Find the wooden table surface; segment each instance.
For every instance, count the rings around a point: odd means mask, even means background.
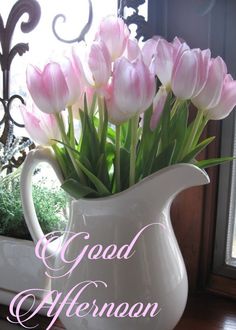
[[[203,294],[198,294],[189,298],[186,309],[182,318],[179,323],[174,330],[236,330],[236,301],[208,294],[202,293]],[[8,330],[23,329],[22,327],[18,327],[12,326],[7,322],[3,322],[8,314],[8,306],[0,306],[0,330]],[[48,320],[47,318],[39,316],[36,322],[41,325],[35,329],[44,330],[47,328]],[[63,328],[59,321],[51,330],[59,330],[63,329]],[[35,324],[35,318],[34,320],[34,326]]]

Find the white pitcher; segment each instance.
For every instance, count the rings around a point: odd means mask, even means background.
[[[129,258],[107,260],[103,258],[90,260],[87,253],[70,274],[59,279],[52,279],[52,288],[65,294],[78,284],[88,281],[99,281],[97,287],[93,285],[88,287],[79,298],[77,304],[88,302],[90,307],[79,318],[76,314],[72,317],[66,316],[66,308],[61,312],[60,317],[67,329],[76,330],[172,330],[178,322],[185,308],[188,291],[188,284],[185,266],[180,250],[173,231],[170,219],[170,207],[173,200],[178,193],[188,187],[210,183],[206,172],[191,164],[176,164],[151,175],[125,191],[105,198],[72,200],[70,207],[70,218],[66,229],[67,233],[61,238],[61,246],[68,241],[70,233],[76,233],[83,232],[89,234],[86,239],[84,234],[69,245],[66,254],[67,260],[74,260],[85,245],[89,244],[88,252],[91,247],[100,244],[105,248],[114,244],[119,248],[129,245],[137,233],[144,229],[132,248]],[[44,235],[39,224],[35,211],[31,195],[32,175],[35,167],[39,162],[46,161],[53,167],[58,177],[62,181],[60,170],[50,149],[36,149],[28,154],[22,170],[21,181],[22,200],[24,213],[28,228],[36,244]],[[66,265],[61,259],[61,249],[53,247],[53,243],[47,248],[50,250],[53,268],[58,269],[52,273],[56,276],[67,272],[71,265]],[[93,310],[87,312],[95,300],[100,309],[106,303],[114,303],[113,313],[119,305],[121,310],[127,309],[127,313],[123,313],[123,317],[118,313],[109,315],[93,316]],[[148,315],[142,318],[138,303],[142,303],[144,307],[155,303],[159,304],[156,316]],[[137,317],[131,314],[124,316],[128,313],[128,307],[132,308]],[[72,293],[71,300],[77,293]]]

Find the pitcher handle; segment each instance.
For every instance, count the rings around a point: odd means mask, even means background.
[[[36,167],[39,163],[44,162],[48,163],[52,167],[61,183],[63,182],[63,177],[61,171],[57,162],[54,154],[51,148],[47,147],[39,147],[29,152],[24,162],[21,174],[20,182],[21,188],[21,197],[24,216],[27,226],[35,244],[45,236],[39,223],[36,213],[33,201],[32,194],[32,179],[33,173]],[[45,244],[47,243],[46,238],[45,240]]]

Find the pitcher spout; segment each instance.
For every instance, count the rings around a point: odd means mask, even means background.
[[[178,193],[190,187],[208,184],[210,181],[208,174],[203,170],[196,166],[192,164],[176,164],[163,169],[155,173],[144,179],[139,183],[134,186],[130,191],[134,195],[146,196],[147,202],[152,204],[157,202],[157,198],[159,203],[165,204],[172,201]]]

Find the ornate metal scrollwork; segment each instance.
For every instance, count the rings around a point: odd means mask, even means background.
[[[58,21],[58,19],[61,19],[62,17],[62,21],[65,23],[66,22],[66,18],[65,15],[61,14],[56,15],[54,19],[53,20],[52,26],[53,32],[57,39],[63,42],[68,43],[73,43],[78,42],[78,43],[84,40],[86,35],[90,29],[92,24],[93,18],[93,9],[91,0],[88,0],[89,6],[89,15],[88,20],[84,27],[81,31],[78,37],[70,40],[62,39],[64,38],[60,37],[56,31],[56,25]]]
[[[28,14],[28,20],[21,23],[21,30],[23,33],[27,33],[33,30],[38,24],[41,14],[40,6],[36,0],[19,0],[14,5],[11,10],[5,26],[1,14],[0,16],[0,40],[2,51],[0,54],[0,62],[2,71],[3,83],[3,96],[0,100],[3,108],[4,114],[0,122],[0,126],[4,125],[3,133],[0,138],[0,150],[2,154],[0,158],[0,166],[1,170],[7,168],[7,172],[11,172],[14,167],[20,166],[23,161],[25,156],[24,149],[32,143],[26,138],[16,138],[13,133],[13,129],[14,125],[20,127],[24,126],[15,121],[12,117],[10,111],[11,106],[14,100],[18,99],[20,102],[24,103],[23,98],[19,95],[15,95],[9,96],[9,77],[11,65],[13,60],[17,54],[21,56],[30,49],[27,43],[19,43],[12,47],[11,46],[12,39],[16,25],[24,13]],[[15,158],[17,152],[20,153],[20,157]]]
[[[135,24],[137,27],[136,34],[136,38],[139,39],[143,36],[143,40],[150,38],[151,30],[149,24],[142,15],[140,15],[139,11],[139,7],[149,0],[119,0],[119,3],[118,16],[122,17],[125,21],[128,26],[132,25],[130,24]],[[130,15],[126,17],[124,17],[124,11],[125,7],[134,9],[134,12]]]

